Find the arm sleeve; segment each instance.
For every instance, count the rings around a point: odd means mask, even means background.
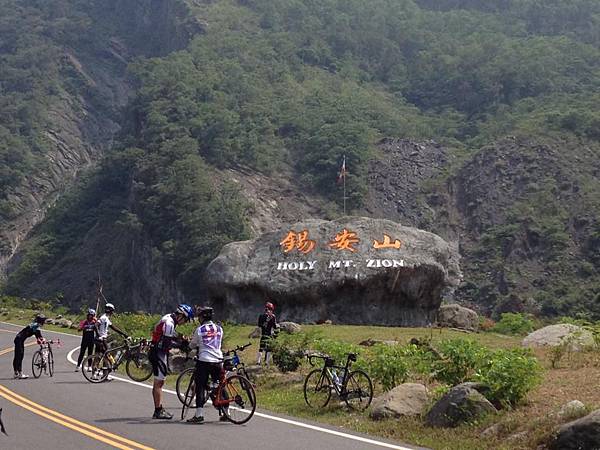
[[[38,328],[34,330],[34,333],[37,339],[42,339],[42,335],[40,330],[38,329],[40,328]]]
[[[264,314],[260,314],[258,318],[258,327],[260,327],[262,328],[265,321],[265,316]]]

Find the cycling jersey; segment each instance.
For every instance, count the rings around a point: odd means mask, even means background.
[[[40,329],[40,323],[34,322],[24,328],[16,335],[15,339],[24,340],[34,335],[35,335],[37,339],[41,339],[42,337]]]
[[[221,362],[223,358],[221,347],[223,332],[222,327],[210,321],[201,325],[197,328],[191,341],[191,346],[199,348],[197,359],[200,361],[215,363],[213,362]]]
[[[91,321],[86,319],[86,320],[81,321],[79,325],[79,331],[83,331],[83,335],[84,337],[89,336],[94,336],[96,332],[98,323],[96,319],[92,319]]]
[[[176,338],[177,334],[175,330],[176,324],[173,314],[164,315],[154,328],[152,334],[152,342],[157,349],[163,352],[168,352],[173,344],[173,340]]]
[[[261,329],[261,336],[271,336],[276,326],[276,317],[274,314],[264,313],[259,316],[258,321],[258,325]]]
[[[108,336],[108,332],[109,328],[112,324],[112,323],[108,315],[105,312],[100,318],[98,322],[98,338],[101,339],[106,339]]]

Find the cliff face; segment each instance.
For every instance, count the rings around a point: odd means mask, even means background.
[[[121,110],[128,102],[131,89],[126,71],[128,63],[137,56],[159,56],[184,47],[194,34],[202,31],[200,23],[188,17],[188,9],[185,2],[178,0],[156,2],[148,0],[138,0],[128,2],[108,1],[91,1],[86,12],[95,28],[106,27],[91,44],[54,43],[63,50],[59,69],[77,80],[77,85],[62,90],[46,111],[44,128],[40,134],[47,143],[41,169],[30,172],[20,184],[6,192],[6,198],[11,210],[10,218],[0,227],[0,279],[4,278],[7,267],[32,229],[43,220],[48,210],[81,173],[92,167],[111,146],[119,128]],[[90,34],[95,35],[97,30],[92,28]]]

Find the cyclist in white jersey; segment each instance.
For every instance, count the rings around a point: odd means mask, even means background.
[[[96,342],[96,353],[102,353],[106,352],[107,348],[107,340],[110,329],[116,332],[127,339],[128,335],[113,325],[111,319],[110,319],[115,310],[115,306],[111,303],[107,303],[105,306],[105,312],[98,321],[98,338]]]
[[[188,423],[200,424],[204,422],[203,407],[207,400],[205,397],[205,388],[210,377],[213,384],[218,384],[221,375],[223,355],[221,350],[221,346],[223,335],[223,331],[222,327],[212,321],[213,315],[213,308],[209,307],[202,307],[199,312],[201,324],[195,331],[190,344],[191,348],[198,348],[195,372],[194,372],[196,391],[196,411],[195,416],[187,420]],[[228,420],[224,414],[219,420]]]

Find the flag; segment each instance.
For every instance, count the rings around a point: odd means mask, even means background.
[[[337,183],[339,183],[344,179],[345,179],[347,174],[346,169],[346,159],[344,154],[342,165],[339,172],[337,180]]]

